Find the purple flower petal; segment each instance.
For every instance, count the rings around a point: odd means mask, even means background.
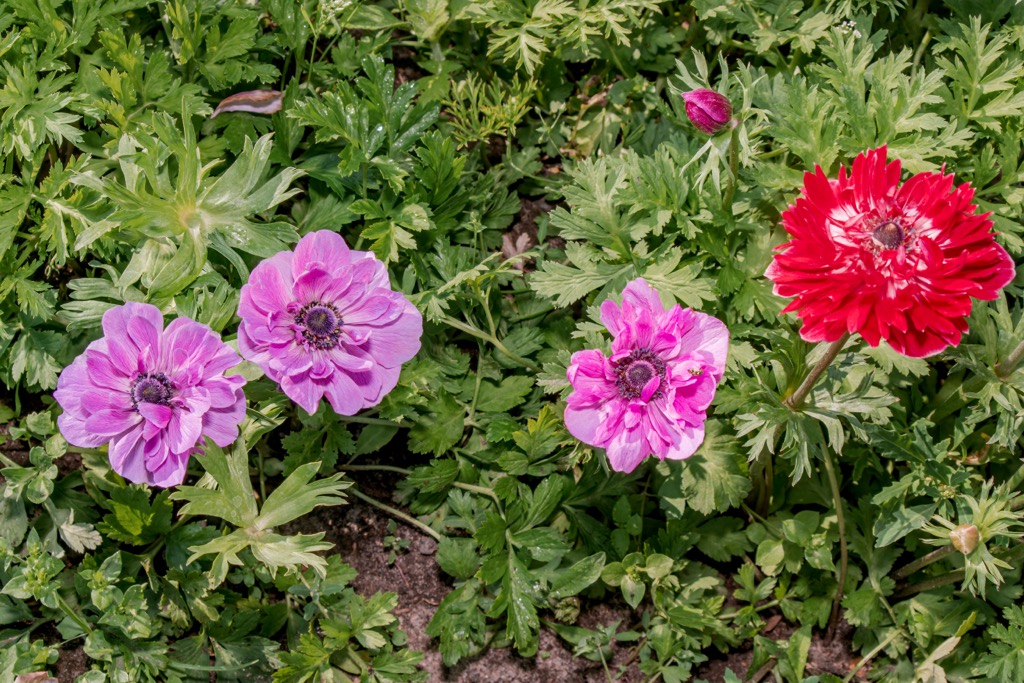
[[[585,443],[604,449],[613,470],[630,473],[646,457],[681,459],[691,456],[703,440],[703,423],[724,370],[728,348],[728,329],[714,317],[675,305],[666,312],[656,291],[640,278],[624,288],[621,305],[606,300],[601,307],[601,319],[613,336],[611,358],[594,349],[574,353],[566,373],[573,390],[566,401],[565,422],[568,431]]]
[[[238,425],[245,416],[244,377],[224,377],[224,371],[238,364],[239,356],[208,327],[181,317],[164,329],[160,310],[149,304],[130,303],[109,310],[103,317],[104,339],[91,343],[82,355],[62,372],[54,396],[64,411],[57,421],[68,442],[85,447],[96,447],[109,442],[109,459],[114,470],[130,481],[158,486],[181,484],[189,458],[207,432],[225,447],[224,435],[237,435]],[[215,401],[218,410],[210,411]]]
[[[292,262],[293,273],[298,277],[303,273],[315,267],[329,267],[333,270],[338,270],[349,263],[349,249],[344,239],[336,233],[326,230],[322,230],[308,234],[301,239],[296,246]]]
[[[281,378],[280,385],[286,395],[312,416],[316,411],[320,400],[323,396],[325,387],[314,382],[308,375],[303,374],[296,376],[286,375]]]
[[[240,296],[238,347],[243,357],[260,366],[290,398],[311,414],[317,410],[321,398],[326,397],[335,411],[348,415],[376,404],[397,385],[400,366],[419,352],[423,321],[419,311],[399,293],[392,291],[385,266],[369,252],[351,252],[340,235],[327,230],[306,234],[295,247],[294,253],[284,252],[257,266]],[[280,267],[285,259],[290,259],[290,268]]]

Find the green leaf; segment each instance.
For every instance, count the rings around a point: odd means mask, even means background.
[[[537,598],[532,579],[528,571],[514,552],[509,552],[509,565],[503,585],[503,592],[499,599],[507,603],[507,627],[506,632],[509,638],[513,640],[520,655],[531,658],[537,652],[539,620],[534,602]]]
[[[992,681],[1011,681],[1020,680],[1024,674],[1024,608],[1018,605],[1011,605],[1003,608],[1003,614],[1006,624],[994,623],[986,630],[991,639],[988,645],[988,651],[979,658],[974,670],[976,675],[983,676]]]
[[[444,536],[439,543],[436,558],[441,569],[458,580],[467,580],[476,572],[480,564],[479,548],[475,540],[471,538],[461,538]]]
[[[110,511],[97,526],[101,532],[115,540],[140,546],[150,543],[163,536],[171,529],[171,511],[170,492],[163,490],[150,501],[150,489],[142,485],[133,484],[126,486],[120,486],[111,489],[103,506]]]
[[[553,599],[560,599],[573,596],[577,594],[594,583],[600,578],[605,567],[605,553],[601,552],[586,557],[567,568],[559,571],[552,583],[551,590],[548,595]]]
[[[645,596],[646,590],[646,586],[644,582],[635,578],[632,574],[628,573],[623,576],[620,584],[620,588],[624,599],[631,608],[636,609]]]
[[[504,413],[522,403],[526,396],[531,392],[534,385],[534,377],[519,375],[503,378],[499,386],[487,381],[481,382],[476,408],[482,412]]]
[[[290,473],[301,465],[316,461],[321,462],[321,471],[326,473],[333,470],[341,453],[348,454],[354,452],[355,446],[351,433],[345,423],[324,407],[319,410],[315,416],[307,417],[299,415],[304,427],[289,434],[282,439],[282,445],[288,454],[284,460],[285,472]]]
[[[430,412],[416,419],[416,423],[409,431],[409,449],[415,453],[431,453],[436,456],[444,454],[462,438],[465,425],[466,412],[464,407],[457,402],[452,396],[442,389],[438,393],[437,400],[430,404]]]
[[[543,480],[534,491],[533,498],[522,526],[523,529],[529,529],[545,521],[557,508],[561,503],[567,491],[567,483],[564,477],[557,475],[551,475]]]
[[[750,491],[750,481],[745,472],[745,458],[735,437],[725,432],[725,427],[721,421],[712,419],[705,423],[705,439],[699,450],[690,458],[680,461],[662,461],[655,468],[662,480],[658,490],[662,506],[673,515],[682,514],[688,506],[705,515],[726,510],[739,504]]]
[[[259,515],[249,475],[247,450],[242,439],[236,441],[231,451],[226,452],[211,442],[207,442],[206,454],[198,460],[210,476],[202,479],[197,486],[180,486],[171,496],[172,500],[187,501],[179,514],[205,515],[224,519],[237,527],[245,528],[253,525]],[[211,487],[216,482],[216,488]]]
[[[889,515],[880,518],[875,521],[873,532],[875,536],[875,547],[879,548],[890,545],[910,533],[921,528],[931,519],[938,507],[939,503],[927,503],[914,506],[904,507],[899,507]]]
[[[348,481],[339,481],[345,475],[341,473],[310,483],[320,468],[320,463],[309,463],[299,467],[277,488],[268,496],[258,516],[251,527],[258,531],[283,525],[308,513],[318,506],[333,506],[344,502],[343,491],[353,484]]]
[[[457,460],[433,460],[428,466],[418,467],[413,470],[406,481],[417,490],[427,493],[435,493],[444,491],[455,481],[459,473],[459,466]]]

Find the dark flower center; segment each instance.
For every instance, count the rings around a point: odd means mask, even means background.
[[[872,240],[879,246],[886,249],[896,249],[902,244],[905,238],[905,233],[897,220],[893,219],[888,219],[879,224],[872,232]]]
[[[138,404],[142,402],[161,405],[168,405],[173,394],[171,382],[164,373],[140,373],[133,382],[130,391],[133,407],[137,410]]]
[[[332,304],[324,302],[311,302],[298,311],[295,317],[295,322],[304,327],[303,336],[308,343],[317,349],[330,349],[336,346],[341,333],[342,323],[340,314]]]
[[[658,376],[663,383],[666,379],[666,365],[656,354],[647,349],[639,349],[634,351],[626,358],[618,362],[615,369],[616,379],[616,386],[622,398],[631,399],[640,397],[644,388],[653,377]],[[660,389],[652,395],[650,401],[663,397],[663,393]]]

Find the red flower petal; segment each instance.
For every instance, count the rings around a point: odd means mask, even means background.
[[[919,173],[900,185],[901,161],[888,162],[885,146],[857,155],[849,172],[841,167],[836,181],[828,178],[819,166],[805,176],[801,196],[782,214],[782,223],[792,239],[780,247],[765,274],[773,282],[776,295],[794,298],[782,312],[795,312],[802,321],[801,335],[808,341],[835,341],[847,332],[857,332],[873,347],[885,338],[898,352],[915,357],[929,356],[959,342],[974,299],[997,299],[999,290],[1013,279],[1016,269],[1006,250],[995,241],[989,214],[978,214],[970,184],[955,186],[952,173]]]

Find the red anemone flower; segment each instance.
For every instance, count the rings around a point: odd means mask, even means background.
[[[842,167],[837,180],[828,179],[820,167],[805,175],[802,195],[782,215],[782,224],[793,239],[780,246],[765,274],[774,282],[774,294],[794,299],[781,313],[795,311],[803,322],[801,336],[809,342],[836,341],[848,332],[859,334],[873,347],[883,338],[897,351],[911,357],[926,357],[959,343],[972,307],[972,298],[993,301],[1014,276],[1014,264],[1006,250],[995,241],[989,214],[978,214],[970,184],[953,186],[953,174],[921,172],[900,185],[901,161],[886,162],[886,146],[862,153],[854,160],[850,174]]]

